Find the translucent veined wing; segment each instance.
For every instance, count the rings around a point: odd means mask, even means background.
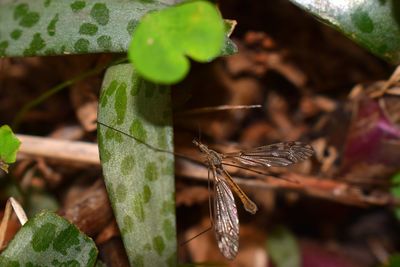
[[[227,183],[222,179],[218,177],[216,173],[214,173],[215,178],[214,183],[214,226],[215,234],[218,245],[221,252],[226,258],[231,260],[235,258],[238,252],[239,246],[239,221],[234,197]]]
[[[233,163],[240,164],[248,166],[263,167],[281,167],[293,164],[304,160],[312,156],[314,152],[313,148],[309,145],[304,143],[298,142],[283,142],[279,143],[263,146],[252,149],[231,153],[223,154],[223,161],[228,161]]]

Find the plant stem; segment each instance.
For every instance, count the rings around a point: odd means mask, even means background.
[[[23,118],[28,111],[35,107],[39,105],[55,94],[73,84],[88,77],[96,74],[112,65],[118,64],[126,60],[126,57],[122,57],[124,58],[115,60],[108,64],[101,66],[95,68],[84,73],[78,75],[69,80],[66,81],[48,90],[38,97],[30,102],[24,105],[15,117],[12,124],[12,127],[16,132]]]

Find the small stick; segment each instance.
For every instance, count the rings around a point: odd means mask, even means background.
[[[234,179],[239,185],[255,188],[276,189],[282,188],[291,190],[300,191],[315,197],[357,206],[374,205],[380,206],[398,204],[394,198],[388,194],[381,194],[380,197],[363,195],[359,187],[350,185],[341,181],[340,177],[334,180],[321,177],[291,173],[290,172],[285,174],[282,178],[301,181],[300,184],[283,181],[275,179],[277,177],[263,175],[264,180],[268,178],[268,183],[262,180],[252,180],[235,176]],[[98,146],[94,143],[75,141],[69,141],[51,138],[31,136],[27,135],[16,135],[22,142],[18,157],[20,159],[24,157],[44,157],[54,160],[63,161],[67,160],[71,162],[89,164],[100,165],[98,153]],[[207,180],[207,169],[200,165],[198,161],[186,159],[179,157],[176,160],[176,175],[192,179]]]
[[[249,109],[260,108],[263,106],[261,105],[220,105],[222,106],[217,106],[198,108],[189,110],[181,112],[178,113],[178,115],[186,116],[187,115],[197,115],[202,114],[219,111],[238,110]]]
[[[78,141],[62,140],[53,138],[32,136],[27,135],[17,134],[17,138],[21,141],[21,144],[19,152],[19,158],[21,153],[30,156],[43,157],[52,159],[57,160],[65,161],[99,165],[100,163],[98,148],[96,144],[85,142]]]

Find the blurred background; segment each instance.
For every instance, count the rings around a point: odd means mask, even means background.
[[[208,64],[193,63],[189,76],[171,89],[174,115],[175,152],[202,160],[202,155],[192,143],[192,138],[200,138],[203,143],[220,152],[229,152],[284,141],[301,141],[312,145],[316,154],[304,162],[285,168],[271,168],[264,171],[269,175],[258,175],[235,168],[227,168],[241,187],[258,206],[260,210],[254,215],[248,214],[237,200],[240,224],[240,245],[238,257],[233,261],[228,261],[220,254],[212,229],[190,240],[211,226],[206,166],[197,164],[176,156],[176,201],[178,241],[183,244],[178,247],[179,262],[193,267],[202,263],[214,266],[282,266],[327,267],[388,266],[395,263],[399,247],[400,213],[397,209],[400,178],[400,129],[399,125],[400,103],[397,95],[400,75],[396,68],[370,54],[339,33],[320,22],[288,1],[243,1],[233,0],[218,2],[224,18],[237,20],[237,27],[231,36],[240,51],[232,56],[220,58]],[[101,167],[95,164],[73,163],[22,155],[7,176],[0,174],[0,192],[1,208],[10,195],[19,196],[24,199],[24,206],[29,216],[44,208],[56,211],[94,239],[99,249],[101,259],[109,266],[127,266],[128,262],[102,179]],[[112,60],[109,54],[74,56],[0,59],[0,124],[11,124],[22,107],[50,88],[81,73]],[[103,73],[72,84],[26,113],[15,131],[19,133],[95,143],[98,99]],[[258,108],[218,110],[214,106],[262,105]],[[13,218],[7,231],[9,241],[20,226],[17,219]],[[300,183],[287,182],[279,178],[294,179]]]

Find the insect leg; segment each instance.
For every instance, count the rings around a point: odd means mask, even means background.
[[[258,209],[256,204],[252,201],[249,198],[238,185],[234,182],[232,177],[230,175],[225,169],[221,168],[217,169],[225,179],[224,179],[227,183],[231,189],[231,190],[235,192],[240,199],[243,204],[245,209],[250,213],[255,214]]]

